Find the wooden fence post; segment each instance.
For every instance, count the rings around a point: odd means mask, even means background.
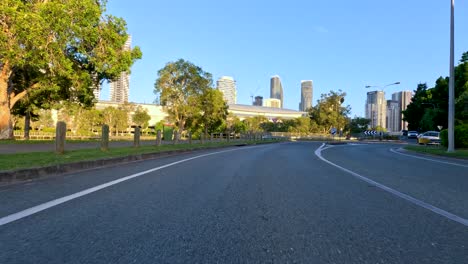
[[[66,123],[62,121],[58,121],[56,125],[56,129],[55,148],[55,152],[59,154],[63,154],[65,150],[66,129]]]
[[[134,142],[133,147],[137,148],[140,147],[140,127],[136,126],[134,130]]]
[[[156,145],[159,146],[161,145],[162,138],[162,134],[161,130],[157,130],[157,132]]]
[[[109,126],[107,124],[103,124],[105,125],[102,125],[102,129],[101,144],[101,150],[103,151],[107,151],[109,148]]]

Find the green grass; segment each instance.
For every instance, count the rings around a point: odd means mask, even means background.
[[[419,146],[409,145],[404,147],[404,149],[411,151],[428,154],[443,156],[448,157],[460,158],[464,159],[468,159],[468,149],[457,149],[452,153],[448,153],[446,148],[441,146]]]
[[[98,148],[92,149],[84,149],[68,151],[62,155],[56,154],[53,152],[35,152],[27,153],[5,154],[0,154],[0,171],[13,170],[40,167],[77,162],[82,161],[86,161],[126,156],[175,150],[192,149],[207,148],[211,148],[236,145],[241,143],[252,144],[269,143],[274,141],[263,141],[259,142],[223,142],[199,144],[186,144],[154,146],[142,146],[138,148],[130,147],[112,148],[107,151],[102,151]]]
[[[14,140],[0,140],[0,145],[25,144],[48,144],[55,143],[55,140],[45,140],[39,139],[29,140],[18,139]],[[98,142],[101,140],[99,139],[73,139],[67,138],[67,144],[70,143],[93,143]],[[129,138],[124,138],[112,139],[109,141],[114,142],[133,142],[133,138],[127,137]],[[147,137],[143,137],[142,136],[141,141],[151,141],[149,140],[155,141],[155,139]]]

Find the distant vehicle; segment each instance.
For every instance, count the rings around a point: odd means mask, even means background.
[[[402,136],[408,136],[408,130],[402,130],[401,133],[402,131]]]
[[[419,136],[418,139],[418,144],[440,144],[440,133],[436,131],[427,131]]]
[[[410,138],[417,138],[418,136],[418,132],[416,131],[408,131],[407,133],[407,137]]]

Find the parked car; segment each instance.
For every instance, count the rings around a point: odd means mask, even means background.
[[[418,139],[418,144],[440,144],[440,133],[436,131],[427,131],[419,136]]]
[[[408,131],[407,133],[407,137],[410,138],[417,138],[418,136],[418,132],[416,131]]]

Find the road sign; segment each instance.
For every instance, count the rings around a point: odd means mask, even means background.
[[[379,132],[372,130],[368,130],[364,132],[364,134],[370,136],[371,135],[375,135]]]
[[[331,131],[330,131],[332,135],[335,135],[337,131],[337,129],[333,127],[332,129],[331,127]]]

